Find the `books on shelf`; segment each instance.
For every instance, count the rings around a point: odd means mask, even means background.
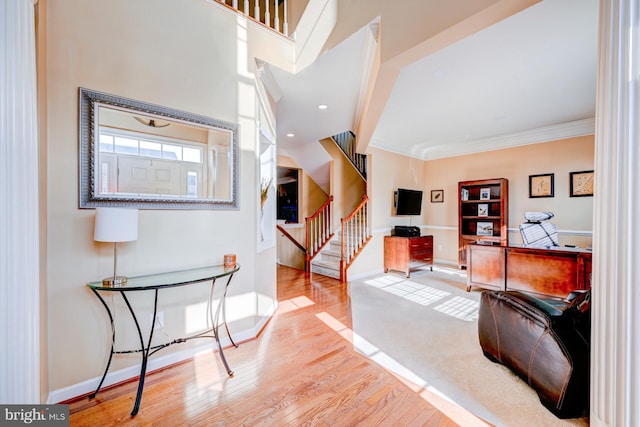
[[[469,193],[468,189],[463,188],[461,191],[461,200],[466,201],[469,199]]]

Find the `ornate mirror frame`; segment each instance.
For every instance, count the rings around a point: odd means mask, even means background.
[[[239,125],[178,110],[95,91],[79,87],[79,208],[92,208],[106,206],[127,206],[147,209],[238,209],[239,205],[239,150],[238,146]],[[229,137],[227,158],[229,171],[228,182],[229,188],[224,189],[225,197],[200,198],[175,195],[119,193],[115,192],[98,192],[99,153],[98,146],[98,113],[101,107],[131,114],[133,118],[142,123],[138,116],[142,115],[169,122],[228,133]],[[150,121],[146,126],[155,126]],[[208,164],[205,158],[202,163]]]

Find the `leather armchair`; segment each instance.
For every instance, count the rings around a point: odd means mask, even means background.
[[[589,401],[590,337],[590,291],[573,292],[564,300],[539,298],[527,293],[516,291],[483,291],[481,295],[478,326],[479,340],[484,354],[491,360],[505,365],[530,385],[537,393],[542,404],[559,418],[569,418],[584,415],[588,411]]]

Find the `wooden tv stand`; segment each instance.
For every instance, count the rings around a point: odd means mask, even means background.
[[[467,292],[473,287],[498,290],[516,290],[535,293],[540,295],[564,298],[572,291],[590,289],[592,253],[583,249],[563,247],[547,248],[537,248],[518,246],[479,244],[468,244],[467,265]]]
[[[428,265],[433,269],[433,236],[429,235],[425,236],[406,237],[394,236],[384,236],[384,272],[386,273],[390,270],[405,271],[406,278],[410,277],[410,271]]]

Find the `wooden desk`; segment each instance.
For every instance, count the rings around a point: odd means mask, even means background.
[[[592,252],[582,249],[561,247],[548,249],[542,248],[529,248],[521,246],[470,244],[468,250],[467,292],[473,286],[487,289],[502,290],[517,290],[549,296],[565,297],[573,290],[585,290],[590,288]]]

